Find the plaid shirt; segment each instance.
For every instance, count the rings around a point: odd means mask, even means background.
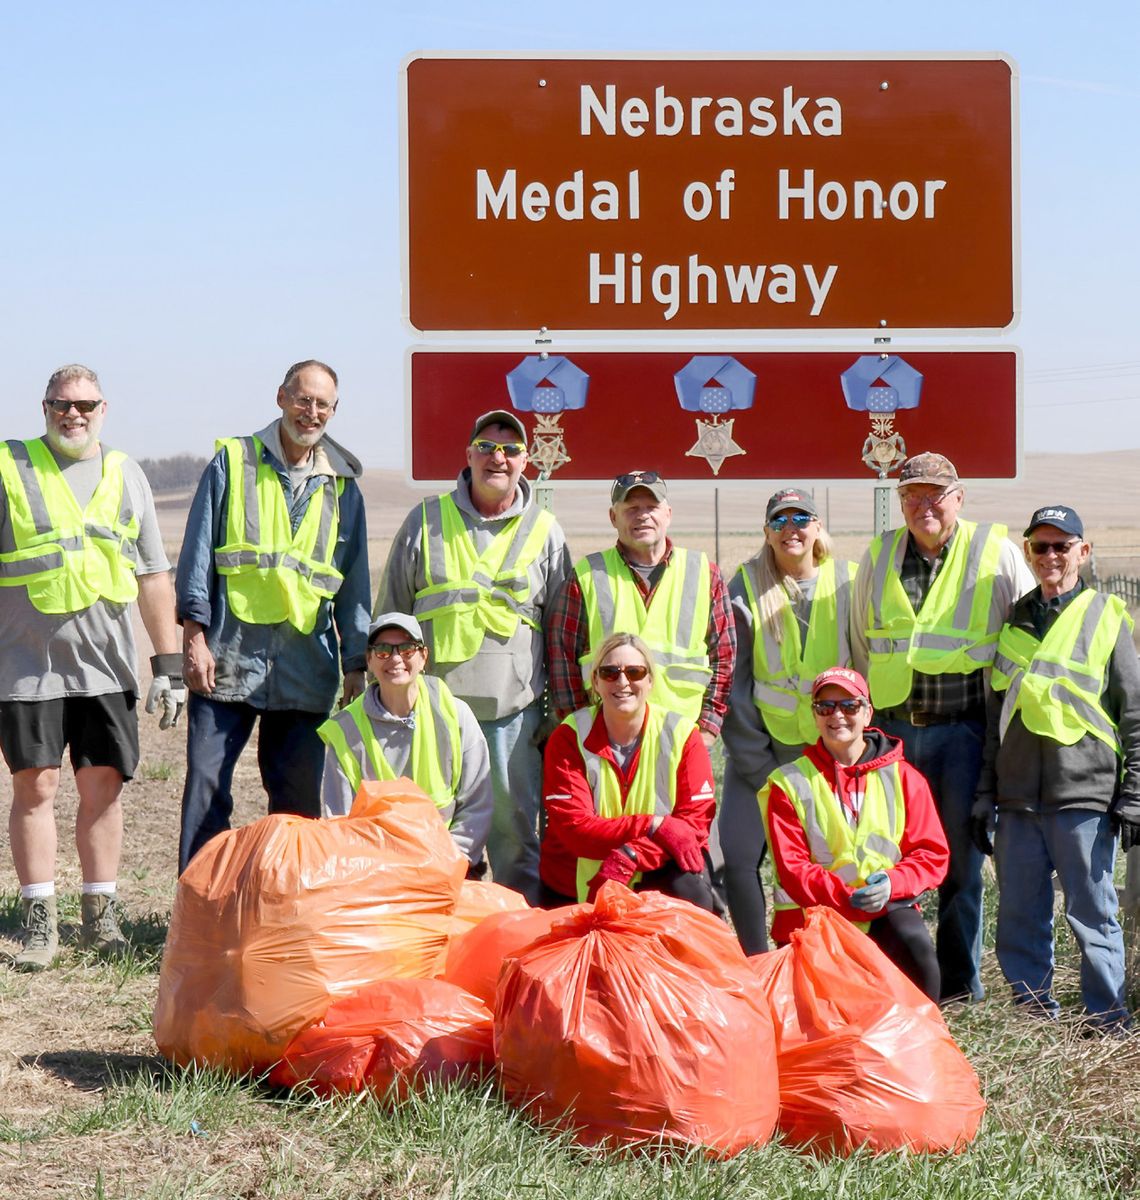
[[[951,673],[936,675],[914,671],[910,695],[900,709],[908,714],[915,712],[953,716],[972,715],[982,720],[985,708],[985,673],[979,669],[966,674]],[[952,535],[933,562],[929,562],[916,548],[913,536],[908,534],[906,548],[899,575],[900,582],[916,613],[947,560],[951,544],[960,531],[957,526]]]
[[[590,703],[582,680],[580,660],[589,650],[589,625],[584,610],[582,595],[576,576],[571,573],[549,611],[546,625],[547,653],[552,702],[559,719]],[[703,731],[718,737],[728,704],[735,658],[735,630],[727,586],[717,564],[710,562],[710,610],[705,641],[712,671],[696,725]],[[630,567],[629,574],[649,608],[662,572],[654,571],[652,585],[648,584],[639,572]],[[659,567],[668,564],[673,554],[673,543],[667,539],[665,554]],[[624,563],[630,562],[620,541],[616,547]]]

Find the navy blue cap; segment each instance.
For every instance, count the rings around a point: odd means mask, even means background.
[[[1051,525],[1063,532],[1082,539],[1084,538],[1084,529],[1082,520],[1073,508],[1063,505],[1049,505],[1038,508],[1033,514],[1023,536],[1028,538],[1037,527],[1043,525]]]

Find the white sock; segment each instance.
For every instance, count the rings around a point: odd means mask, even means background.
[[[115,881],[107,882],[90,882],[84,881],[82,885],[82,895],[103,895],[116,896],[117,885]]]
[[[24,885],[20,886],[20,894],[22,899],[29,900],[49,898],[55,896],[55,885],[54,881]]]

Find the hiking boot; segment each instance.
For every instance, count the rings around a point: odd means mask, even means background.
[[[81,927],[79,935],[79,944],[82,948],[94,950],[100,957],[108,958],[121,956],[128,950],[128,944],[120,930],[117,919],[116,896],[104,894],[91,895],[83,894],[81,898]]]
[[[23,948],[13,957],[12,964],[15,969],[26,972],[36,972],[48,969],[53,965],[58,953],[59,946],[56,896],[22,900],[23,916]]]

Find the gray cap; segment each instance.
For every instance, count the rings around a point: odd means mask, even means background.
[[[390,611],[379,615],[371,622],[368,633],[368,644],[371,644],[376,634],[388,628],[397,628],[407,633],[409,637],[418,642],[423,643],[424,639],[421,627],[417,619],[409,614],[394,611]]]
[[[525,427],[519,417],[513,412],[500,409],[487,412],[482,414],[475,420],[468,442],[474,442],[485,427],[494,424],[506,426],[515,430],[523,443],[527,443],[527,435]]]
[[[666,501],[667,491],[665,482],[657,472],[645,470],[635,470],[616,477],[611,489],[611,505],[625,500],[631,492],[638,488],[643,488],[650,492],[658,502]]]

